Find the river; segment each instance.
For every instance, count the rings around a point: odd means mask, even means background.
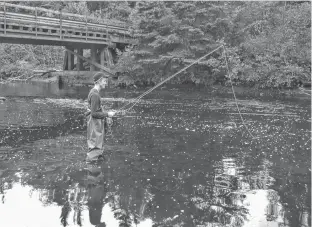
[[[24,83],[0,84],[0,96],[6,97],[6,101],[0,102],[0,226],[20,227],[97,226],[137,226],[142,227],[163,226],[198,226],[216,227],[224,226],[247,227],[306,227],[311,226],[311,140],[311,103],[310,98],[264,96],[248,97],[238,94],[238,103],[245,125],[241,122],[232,93],[221,93],[216,89],[185,89],[171,88],[157,89],[145,97],[126,115],[115,119],[114,124],[106,129],[105,144],[105,161],[95,164],[86,164],[86,126],[82,115],[86,109],[86,99],[89,89],[85,87],[59,87],[55,84]],[[111,90],[101,93],[106,107],[116,109],[141,94],[142,90]]]

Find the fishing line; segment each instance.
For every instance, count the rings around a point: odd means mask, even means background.
[[[235,101],[236,106],[238,111],[243,124],[245,127],[250,136],[254,139],[256,139],[256,137],[254,137],[250,131],[245,123],[244,119],[243,119],[242,115],[238,106],[238,104],[236,96],[234,89],[233,84],[231,77],[230,69],[229,68],[227,59],[226,50],[224,45],[222,45],[224,50],[224,54],[227,70],[230,80],[232,91]]]
[[[143,97],[151,92],[155,89],[171,79],[190,67],[195,64],[199,62],[203,59],[210,55],[222,47],[223,47],[225,61],[227,70],[230,80],[232,91],[235,101],[236,107],[237,109],[243,124],[250,136],[254,139],[260,138],[258,137],[254,137],[246,125],[239,108],[236,96],[234,89],[230,71],[227,59],[226,50],[224,45],[222,45],[203,56],[199,58],[195,61],[187,66],[183,68],[176,73],[162,81],[136,98],[135,97],[134,102],[131,106],[131,101],[116,111],[116,113],[123,112],[127,112],[133,108],[140,100]],[[130,105],[127,109],[125,108]]]
[[[138,103],[141,98],[148,94],[155,89],[171,79],[179,74],[188,68],[197,63],[211,54],[222,47],[222,45],[205,55],[201,57],[189,65],[183,68],[179,71],[166,79],[162,81],[150,89],[145,92],[141,95],[137,97],[134,101],[134,102],[129,108],[125,109],[130,103],[127,104],[118,110],[117,109],[116,113],[124,111],[127,112],[131,109]]]

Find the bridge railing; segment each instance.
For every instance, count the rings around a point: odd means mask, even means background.
[[[133,39],[128,29],[129,24],[113,20],[102,20],[98,18],[62,12],[63,11],[55,11],[42,8],[18,5],[2,2],[2,5],[0,2],[0,19],[2,17],[0,29],[5,34],[9,31],[14,33],[30,33],[38,36],[42,35],[57,36],[61,39],[68,37],[75,38],[79,38],[101,40],[108,42],[113,37],[117,38],[122,41],[124,38],[124,42],[131,42]]]

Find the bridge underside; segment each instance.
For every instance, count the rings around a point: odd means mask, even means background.
[[[21,37],[11,38],[13,37],[4,37],[0,35],[0,43],[23,44],[40,45],[44,45],[65,46],[66,48],[64,55],[64,59],[63,70],[74,70],[81,71],[85,70],[96,71],[102,70],[110,72],[109,68],[114,64],[114,59],[116,55],[114,49],[117,48],[122,50],[126,46],[123,44],[109,44],[101,42],[100,44],[96,43],[86,43],[65,41],[55,40],[48,40],[36,39]],[[88,50],[89,49],[91,54],[90,59],[84,58],[84,50]]]
[[[70,46],[74,48],[92,49],[91,48],[91,46],[95,46],[97,48],[101,48],[106,47],[122,49],[126,46],[126,44],[118,43],[109,43],[101,41],[102,42],[83,42],[80,40],[70,39],[62,40],[52,39],[48,37],[46,38],[35,38],[31,36],[27,37],[28,36],[15,36],[17,37],[9,36],[5,36],[2,34],[0,34],[0,43],[22,44],[41,45],[63,46]]]

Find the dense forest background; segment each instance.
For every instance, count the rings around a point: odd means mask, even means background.
[[[127,78],[127,83],[157,83],[223,43],[226,47],[231,73],[227,72],[222,48],[206,59],[190,68],[169,82],[174,83],[187,83],[208,85],[218,83],[227,85],[231,74],[234,84],[261,87],[296,87],[305,81],[311,81],[311,2],[301,1],[240,2],[236,1],[208,2],[204,1],[188,2],[158,2],[154,1],[142,2],[66,2],[23,2],[15,1],[10,3],[40,7],[91,16],[100,19],[109,18],[131,23],[130,29],[138,40],[138,46],[128,46],[125,51],[117,50],[118,62],[114,67],[115,71]],[[2,43],[0,47],[0,78],[12,77],[27,73],[31,73],[33,69],[61,69],[63,64],[64,51],[63,47],[8,44]]]

